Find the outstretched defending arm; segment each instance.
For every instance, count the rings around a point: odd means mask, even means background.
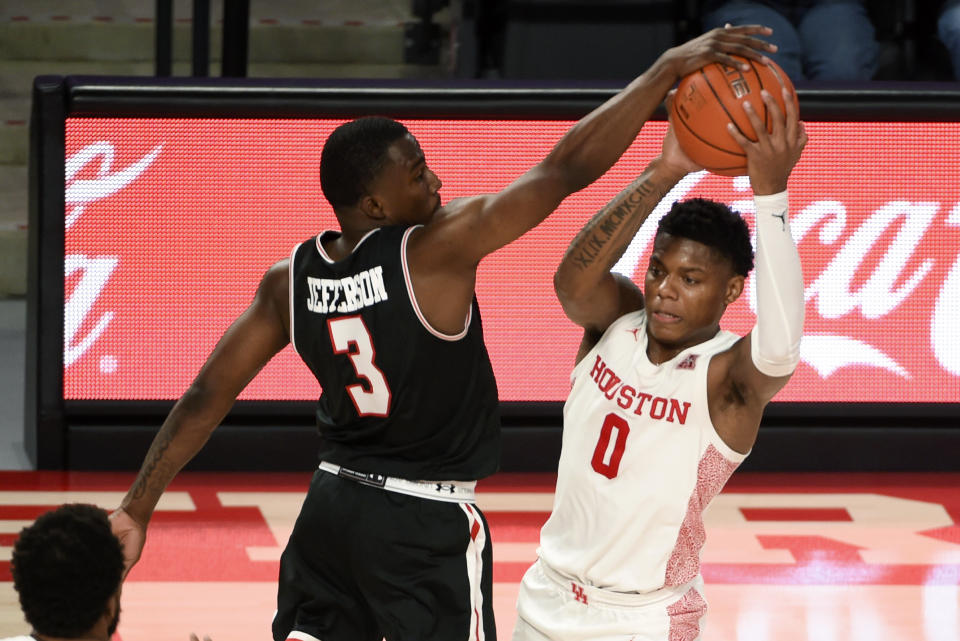
[[[760,61],[765,59],[764,52],[772,52],[776,48],[754,36],[770,34],[770,29],[760,26],[739,26],[713,30],[666,52],[645,72],[619,93],[576,123],[559,141],[544,159],[500,192],[453,202],[418,235],[416,242],[431,247],[416,258],[418,266],[426,270],[473,271],[484,256],[509,243],[544,220],[567,196],[593,183],[615,163],[629,146],[668,91],[681,77],[715,60],[736,67],[742,64],[730,57],[734,54]]]
[[[234,403],[237,396],[267,362],[289,342],[286,299],[288,277],[287,261],[282,261],[272,267],[264,276],[252,303],[224,334],[191,385],[175,405],[155,437],[134,483],[116,511],[111,516],[113,530],[123,545],[127,572],[139,558],[145,541],[146,529],[156,505],[167,486],[181,469],[197,454]]]
[[[710,62],[717,61],[734,66],[741,64],[730,57],[735,54],[754,60],[766,60],[762,53],[776,48],[754,36],[769,34],[770,29],[760,26],[743,26],[713,30],[666,52],[644,73],[618,94],[584,117],[567,132],[543,160],[499,192],[453,201],[438,212],[424,228],[411,237],[408,252],[411,278],[422,313],[433,326],[449,332],[459,331],[473,298],[477,266],[482,258],[518,238],[544,220],[567,197],[594,182],[613,165],[630,145],[662,99],[678,79]]]

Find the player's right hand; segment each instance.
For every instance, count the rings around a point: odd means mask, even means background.
[[[746,64],[736,60],[730,55],[737,55],[766,64],[766,54],[775,52],[778,47],[755,36],[761,35],[765,36],[773,33],[771,28],[760,25],[747,25],[745,26],[730,26],[713,29],[685,43],[669,49],[661,55],[660,62],[667,65],[673,72],[677,80],[711,62],[718,62],[731,67],[749,68]]]
[[[145,542],[145,526],[136,521],[122,508],[119,508],[110,515],[111,530],[121,543],[123,549],[124,563],[124,580],[132,567],[140,558]]]
[[[789,176],[799,159],[808,140],[808,136],[798,114],[793,98],[786,88],[781,88],[782,94],[785,105],[785,112],[781,110],[771,94],[766,89],[761,92],[773,129],[769,134],[759,115],[749,102],[744,101],[744,110],[757,136],[757,141],[748,140],[733,124],[728,124],[728,130],[733,138],[745,151],[747,158],[747,172],[755,195],[766,195],[778,193],[786,189]]]

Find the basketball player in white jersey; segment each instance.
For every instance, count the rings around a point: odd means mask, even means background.
[[[514,641],[573,641],[577,640],[692,641],[700,638],[706,607],[698,556],[705,539],[702,512],[753,446],[764,407],[787,382],[798,362],[804,310],[803,282],[798,253],[790,234],[786,184],[808,138],[785,89],[785,115],[766,91],[763,96],[774,122],[769,135],[755,112],[747,112],[759,138],[753,143],[734,130],[730,132],[746,152],[757,217],[756,327],[744,338],[719,329],[724,309],[738,298],[754,259],[746,223],[724,205],[701,198],[675,204],[659,225],[642,293],[630,279],[610,272],[654,207],[685,174],[699,169],[681,152],[670,128],[660,157],[653,160],[641,176],[595,216],[573,240],[555,275],[555,288],[567,316],[585,329],[564,411],[563,443],[553,512],[541,531],[539,558],[522,579]]]

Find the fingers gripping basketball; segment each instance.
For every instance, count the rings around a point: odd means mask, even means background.
[[[756,140],[757,136],[743,109],[743,101],[749,101],[770,132],[772,123],[760,93],[762,89],[767,89],[775,98],[780,108],[784,109],[781,86],[788,88],[796,106],[796,95],[791,81],[779,66],[772,62],[767,65],[737,57],[751,66],[749,71],[716,63],[711,63],[683,78],[679,84],[672,105],[672,118],[677,139],[681,147],[690,159],[713,173],[729,176],[745,175],[747,170],[745,153],[725,128],[730,121],[750,140]]]

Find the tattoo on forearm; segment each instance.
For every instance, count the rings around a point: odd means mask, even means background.
[[[166,479],[172,471],[175,475],[175,471],[170,463],[164,460],[164,455],[172,442],[177,430],[162,428],[155,443],[151,447],[148,453],[146,461],[134,484],[132,495],[134,499],[140,499],[149,491],[155,495],[161,495],[166,486]]]
[[[627,221],[641,224],[652,209],[670,190],[661,185],[652,185],[649,176],[644,173],[615,199],[596,214],[578,234],[568,248],[566,256],[581,270],[592,266],[610,242],[619,232]],[[632,236],[621,238],[620,251],[624,251]],[[647,210],[642,219],[638,221],[633,218],[642,208]],[[649,203],[648,207],[642,206]]]

